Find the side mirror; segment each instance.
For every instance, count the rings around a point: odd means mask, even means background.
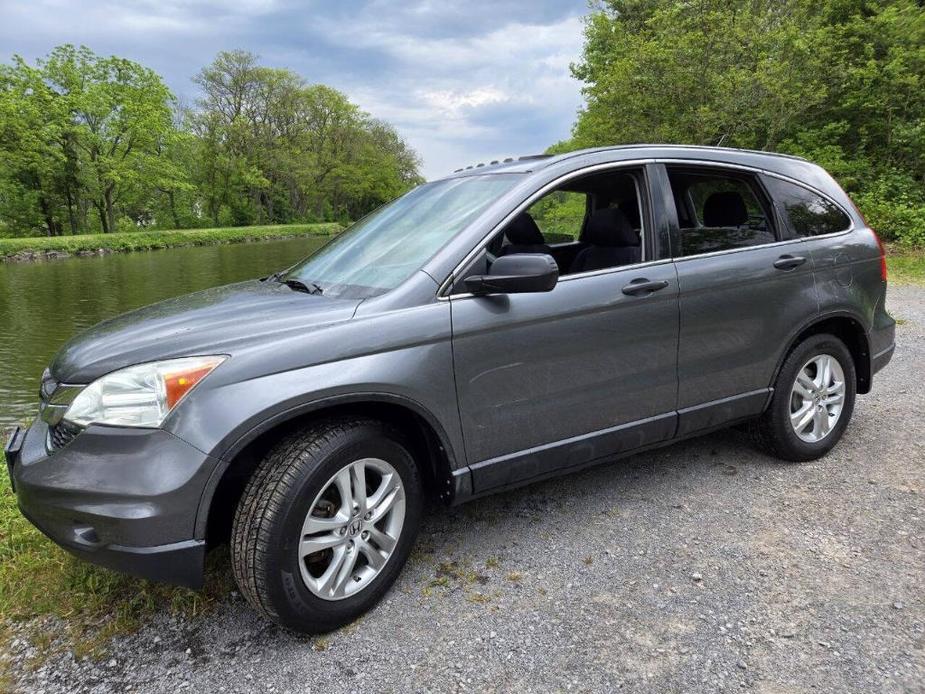
[[[477,295],[496,293],[508,294],[517,293],[548,292],[554,288],[558,279],[559,271],[556,261],[548,254],[525,254],[508,255],[497,258],[492,264],[488,274],[471,276],[465,279],[464,283],[468,291]]]

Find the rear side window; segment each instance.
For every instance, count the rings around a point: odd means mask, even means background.
[[[673,240],[672,249],[675,256],[688,256],[770,243],[776,241],[771,215],[754,177],[746,174],[668,168],[668,174],[677,211],[680,230],[679,238]]]
[[[831,201],[801,186],[767,176],[765,182],[782,215],[788,223],[793,236],[804,237],[823,235],[847,230],[851,224],[851,220],[844,211]]]

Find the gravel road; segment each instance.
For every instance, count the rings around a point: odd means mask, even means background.
[[[161,614],[134,635],[113,642],[110,660],[76,662],[71,655],[29,672],[20,666],[16,674],[21,691],[164,692],[323,692],[432,690],[589,691],[925,692],[925,287],[891,287],[890,310],[899,321],[895,360],[876,379],[873,393],[860,399],[844,441],[825,459],[809,464],[782,464],[756,452],[739,432],[724,432],[457,508],[430,511],[413,558],[383,603],[357,623],[321,639],[296,636],[263,622],[236,593],[206,616],[188,621]],[[21,640],[15,644],[16,663],[28,648]]]

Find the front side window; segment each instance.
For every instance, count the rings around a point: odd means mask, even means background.
[[[847,230],[851,224],[851,220],[844,211],[831,201],[801,186],[772,177],[766,177],[765,183],[784,217],[789,224],[793,236],[800,237],[818,236]]]
[[[576,177],[539,198],[507,224],[489,242],[485,250],[461,276],[488,273],[496,257],[525,253],[541,253],[550,255],[557,263],[560,277],[636,264],[644,260],[646,231],[643,224],[642,171],[621,169]]]
[[[688,256],[770,243],[776,240],[771,216],[753,176],[731,173],[668,168],[668,174],[677,211],[680,232],[677,238],[672,241],[673,256]]]
[[[360,298],[378,295],[396,287],[424,265],[442,247],[489,206],[521,180],[521,174],[487,174],[438,181],[422,185],[365,217],[288,272],[284,280],[297,280],[328,296]]]
[[[544,196],[529,207],[527,213],[533,218],[547,243],[553,243],[575,241],[580,237],[586,215],[588,194],[582,192],[563,190],[558,190]]]

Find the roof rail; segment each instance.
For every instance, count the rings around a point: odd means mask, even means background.
[[[507,157],[502,160],[494,159],[489,164],[481,163],[473,165],[469,165],[455,169],[452,173],[458,173],[474,169],[481,168],[488,166],[496,166],[502,164],[507,164],[515,162],[515,157]],[[556,155],[546,154],[536,154],[516,157],[516,161],[528,161],[548,159]]]

